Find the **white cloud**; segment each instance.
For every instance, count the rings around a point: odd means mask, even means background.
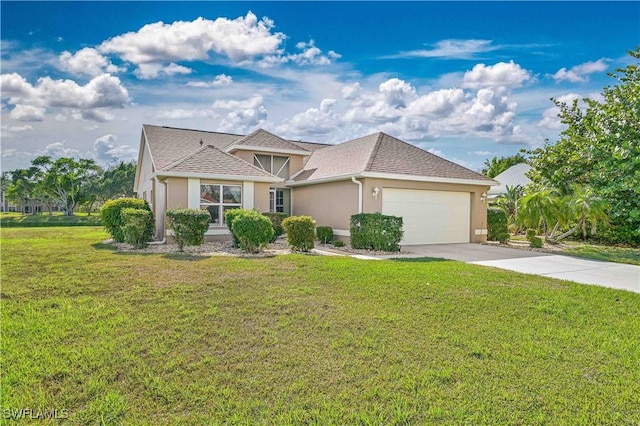
[[[554,80],[559,81],[567,80],[573,83],[586,82],[589,75],[598,72],[602,72],[608,68],[607,62],[610,59],[602,58],[596,61],[588,62],[573,67],[569,70],[562,68],[555,73],[552,77]]]
[[[66,147],[65,145],[65,141],[48,144],[44,149],[35,151],[34,157],[43,156],[48,156],[55,160],[56,159],[65,157],[80,157],[81,155],[80,151],[75,149]]]
[[[127,89],[122,86],[119,78],[106,74],[95,77],[83,87],[72,80],[54,80],[47,76],[37,80],[36,84],[32,85],[17,73],[0,75],[0,85],[2,92],[2,98],[7,100],[7,104],[14,105],[17,111],[12,118],[16,119],[29,117],[36,118],[44,114],[45,110],[49,108],[61,108],[79,110],[81,115],[86,119],[105,121],[111,118],[110,114],[100,108],[121,108],[131,102]]]
[[[491,40],[471,39],[467,40],[451,39],[439,41],[433,45],[433,49],[423,49],[404,52],[391,56],[391,58],[400,57],[436,58],[453,59],[472,59],[479,53],[490,52],[498,49],[501,47],[493,45]]]
[[[77,75],[86,75],[94,77],[105,73],[116,73],[125,70],[114,65],[105,57],[93,48],[86,47],[73,54],[65,50],[59,57],[59,68],[64,71]]]
[[[313,136],[326,135],[334,131],[340,120],[337,115],[333,113],[332,109],[338,102],[334,99],[323,99],[320,104],[320,108],[310,108],[303,112],[295,115],[289,119],[284,121],[281,125],[276,128],[276,132],[280,132],[284,134],[290,134],[300,136]]]
[[[309,42],[300,42],[296,44],[296,48],[303,51],[299,53],[283,55],[279,53],[276,55],[271,55],[260,62],[260,66],[264,67],[291,62],[300,65],[314,65],[319,66],[328,65],[342,56],[331,49],[326,55],[316,46],[314,40],[310,40]]]
[[[501,62],[494,65],[488,66],[484,64],[478,64],[474,66],[472,70],[466,72],[463,78],[463,82],[462,87],[466,88],[477,89],[488,87],[496,87],[500,86],[511,87],[520,87],[524,82],[529,81],[533,78],[530,72],[522,68],[520,65],[510,61],[509,63]]]
[[[187,86],[194,87],[202,88],[221,87],[231,85],[233,81],[232,77],[224,74],[221,74],[216,76],[213,80],[209,82],[199,81],[194,81],[186,83]]]
[[[214,111],[222,113],[228,111],[218,126],[218,131],[238,133],[247,133],[265,125],[268,115],[267,111],[263,104],[263,97],[260,95],[255,95],[247,99],[237,100],[230,99],[224,100],[217,100],[211,105]]]
[[[157,78],[161,76],[171,76],[179,74],[191,74],[192,69],[171,62],[169,65],[165,65],[154,63],[144,63],[138,65],[138,68],[134,71],[134,75],[141,79],[150,79]]]
[[[10,112],[10,117],[15,120],[31,122],[36,121],[44,121],[44,116],[45,110],[44,108],[28,105],[18,105]]]
[[[93,156],[99,163],[106,164],[121,160],[127,161],[135,159],[135,154],[137,153],[137,149],[133,148],[128,145],[117,145],[118,136],[112,134],[108,134],[97,138],[94,142],[93,151]]]
[[[216,117],[217,115],[212,109],[205,107],[203,108],[192,109],[190,108],[175,108],[167,110],[163,110],[157,113],[156,116],[158,118],[165,119],[178,120],[195,118]]]
[[[22,125],[18,126],[10,125],[2,125],[0,128],[0,137],[3,139],[8,139],[13,138],[20,134],[25,132],[32,131],[33,127],[30,125]],[[3,147],[2,151],[3,157],[7,149]]]
[[[410,84],[397,78],[393,78],[384,82],[379,85],[379,90],[387,104],[396,107],[403,107],[416,97],[416,91]]]
[[[354,99],[357,95],[361,88],[360,83],[356,82],[349,85],[343,86],[341,90],[342,98],[348,100]]]
[[[560,108],[554,105],[544,111],[542,115],[542,119],[538,122],[538,126],[541,127],[552,130],[556,130],[561,129],[563,125],[559,116],[558,115],[560,112]],[[564,103],[570,105],[577,99],[581,99],[581,96],[575,93],[570,93],[556,98],[557,102]]]
[[[159,22],[145,25],[136,32],[129,32],[104,41],[98,48],[101,52],[117,54],[124,60],[138,65],[143,64],[183,61],[206,60],[213,53],[228,58],[234,63],[253,60],[258,57],[276,54],[280,45],[285,38],[284,33],[271,33],[274,23],[266,17],[258,20],[255,14],[250,12],[245,16],[232,20],[221,17],[213,21],[200,17],[192,21],[177,21],[170,24]]]

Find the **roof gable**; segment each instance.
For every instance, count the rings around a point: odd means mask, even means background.
[[[250,178],[272,178],[277,181],[281,179],[266,172],[232,155],[222,151],[213,146],[207,145],[196,151],[169,165],[163,169],[163,172],[193,174],[235,176],[242,176]]]
[[[259,129],[244,137],[243,137],[226,147],[226,152],[232,152],[236,150],[243,149],[268,151],[281,152],[288,152],[302,154],[309,154],[307,149],[282,138],[263,129]]]

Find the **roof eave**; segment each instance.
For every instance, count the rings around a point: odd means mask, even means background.
[[[495,186],[500,184],[492,179],[481,180],[458,178],[450,178],[426,176],[408,175],[389,173],[367,172],[360,172],[323,178],[306,180],[297,182],[291,181],[286,182],[287,186],[293,187],[325,183],[350,179],[351,177],[360,178],[374,178],[396,180],[402,180],[422,182],[443,183],[460,184],[484,186]]]
[[[307,156],[311,155],[311,151],[278,148],[244,145],[240,145],[232,144],[223,150],[228,153],[232,153],[239,150],[274,153],[277,153],[293,155],[298,155]]]
[[[193,178],[238,181],[246,181],[268,183],[279,183],[285,181],[281,178],[265,176],[232,175],[208,173],[187,172],[165,171],[160,171],[153,174],[150,178],[159,178],[159,179],[168,177]]]

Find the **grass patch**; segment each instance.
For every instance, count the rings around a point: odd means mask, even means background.
[[[73,216],[64,216],[61,212],[56,212],[51,215],[47,213],[28,215],[17,213],[0,213],[0,227],[42,227],[65,226],[100,226],[102,222],[99,214],[94,214],[89,216],[85,213],[77,213]]]
[[[121,255],[98,244],[108,236],[99,228],[2,229],[2,367],[0,408],[68,409],[70,424],[487,424],[640,424],[640,346],[640,294],[577,284],[450,261],[411,262],[365,261],[342,257],[295,255],[251,259],[222,257],[205,258],[196,262],[160,255]]]
[[[640,248],[630,248],[609,246],[589,245],[578,245],[569,249],[563,250],[563,254],[584,258],[611,262],[631,264],[640,266]]]

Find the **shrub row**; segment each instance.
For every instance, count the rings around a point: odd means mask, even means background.
[[[403,236],[403,221],[402,217],[382,215],[381,213],[362,213],[351,216],[350,226],[351,244],[354,249],[366,249],[386,251],[400,251],[400,242]]]
[[[123,210],[128,209],[143,210],[147,211],[152,215],[151,209],[148,203],[144,200],[133,198],[122,198],[114,200],[110,200],[105,203],[101,210],[101,214],[102,222],[107,231],[112,237],[115,242],[125,242],[125,233],[124,228],[126,224],[126,220],[123,216]],[[153,217],[144,220],[144,229],[140,231],[142,235],[149,235],[149,242],[153,231]],[[140,220],[138,215],[131,213],[129,217],[136,217],[136,221]],[[130,233],[135,233],[133,230],[134,225],[128,229]]]

